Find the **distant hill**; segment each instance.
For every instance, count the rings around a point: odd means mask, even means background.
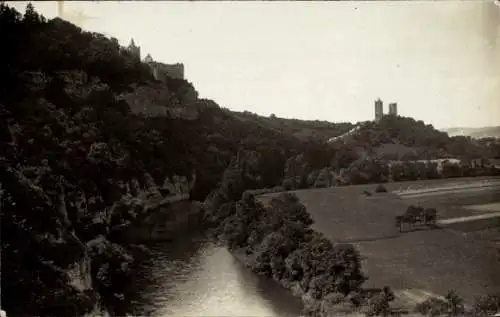
[[[335,123],[326,121],[312,120],[304,120],[280,118],[272,115],[268,117],[262,116],[246,111],[242,112],[230,112],[238,119],[248,122],[252,122],[263,127],[294,136],[301,140],[306,141],[313,139],[324,142],[333,137],[341,135],[347,132],[357,125],[349,122]]]
[[[490,158],[497,157],[500,153],[497,143],[471,139],[463,136],[450,136],[445,132],[437,130],[431,125],[412,118],[404,117],[384,116],[380,122],[367,122],[359,124],[356,128],[343,135],[334,138],[329,142],[335,146],[341,145],[356,149],[359,155],[369,155],[388,160],[414,160],[448,158]]]
[[[489,127],[472,128],[462,127],[443,129],[443,131],[448,133],[451,136],[469,136],[475,138],[485,138],[489,137],[500,138],[500,126],[491,126]]]

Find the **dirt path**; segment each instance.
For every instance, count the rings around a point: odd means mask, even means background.
[[[472,193],[495,190],[500,190],[500,184],[496,184],[478,185],[477,184],[470,186],[464,186],[449,188],[437,188],[417,190],[405,191],[393,191],[403,199],[408,198],[413,198],[429,196],[439,196],[447,194],[453,194]]]
[[[469,210],[481,211],[486,212],[495,212],[500,211],[500,202],[494,202],[494,203],[475,205],[468,205],[462,207]]]
[[[457,223],[472,221],[500,217],[500,212],[490,212],[490,213],[478,215],[469,216],[463,217],[451,218],[439,220],[437,222],[438,225],[446,225],[450,224]]]

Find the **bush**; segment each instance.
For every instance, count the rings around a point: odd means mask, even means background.
[[[384,185],[380,184],[375,188],[375,192],[378,193],[384,193],[388,192],[387,188]]]
[[[477,297],[474,302],[473,309],[476,314],[487,316],[493,316],[495,313],[500,312],[500,294],[496,294],[494,295],[489,295]]]
[[[416,305],[415,310],[417,312],[425,316],[439,316],[446,313],[447,311],[447,306],[446,301],[436,298],[432,297]]]

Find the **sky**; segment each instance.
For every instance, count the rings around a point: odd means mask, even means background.
[[[245,110],[264,115],[274,114],[279,117],[338,122],[372,120],[374,116],[374,99],[381,98],[384,102],[384,112],[388,111],[388,102],[397,102],[399,115],[413,117],[440,128],[500,125],[500,7],[491,0],[447,1],[283,2],[210,2],[86,1],[64,2],[64,17],[85,29],[117,38],[122,45],[128,45],[132,37],[141,48],[142,58],[149,52],[156,61],[167,63],[184,62],[186,79],[194,84],[201,97],[215,100],[220,106],[239,111]],[[57,15],[57,2],[33,2],[37,11],[49,19]],[[23,13],[27,2],[6,2]]]

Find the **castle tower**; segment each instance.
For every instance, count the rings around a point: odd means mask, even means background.
[[[139,46],[136,46],[134,41],[132,37],[130,44],[127,48],[127,49],[140,60],[141,57],[140,48]]]
[[[154,61],[150,54],[146,54],[148,55],[144,58],[144,62],[146,63],[150,63],[154,62]]]
[[[398,115],[397,112],[397,103],[393,102],[394,103],[389,103],[389,115],[397,116]]]
[[[383,115],[383,103],[381,99],[379,97],[375,102],[375,121],[378,122],[382,119]]]

